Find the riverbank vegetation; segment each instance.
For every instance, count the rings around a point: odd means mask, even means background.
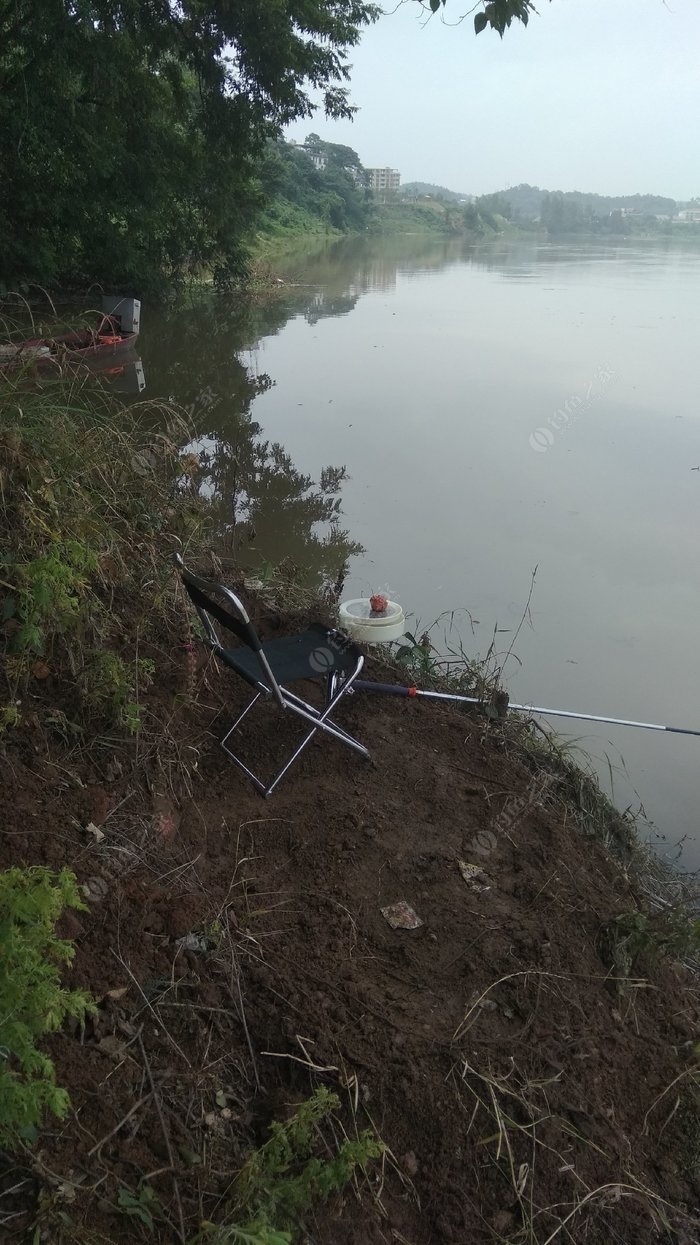
[[[0,1224],[9,1239],[90,1245],[128,1240],[290,1245],[308,1237],[344,1245],[476,1240],[535,1245],[574,1239],[641,1245],[683,1239],[699,1193],[696,936],[679,880],[664,875],[593,781],[528,723],[436,704],[354,695],[342,720],[372,751],[371,765],[327,742],[309,750],[265,807],[216,743],[245,693],[211,664],[201,647],[169,560],[176,548],[195,566],[237,584],[265,636],[304,626],[310,609],[333,613],[338,585],[312,597],[284,568],[258,568],[257,587],[245,586],[211,487],[212,464],[181,411],[118,407],[93,380],[74,373],[37,384],[35,375],[0,378],[0,610],[2,615],[0,921],[14,947],[0,974],[1,1092],[23,1090],[22,1069],[45,1077],[46,1096],[23,1108],[0,1160]],[[392,668],[368,656],[368,677],[444,682],[440,658],[423,639]],[[10,1023],[20,987],[45,993],[48,1021],[24,1036]],[[250,761],[263,766],[289,726],[277,721],[274,733],[246,733]],[[489,672],[466,661],[450,684],[488,694]],[[391,929],[381,910],[401,901],[416,910],[417,928]]]
[[[376,219],[376,207],[372,196],[365,185],[365,173],[357,153],[347,146],[325,142],[314,134],[310,134],[303,148],[280,140],[267,143],[259,169],[263,206],[256,218],[254,250],[259,254],[295,237],[320,234],[335,236],[345,233],[365,233]]]
[[[0,281],[71,285],[109,283],[140,292],[207,271],[223,284],[240,276],[245,254],[245,240],[263,200],[258,172],[266,145],[288,121],[311,114],[308,90],[320,91],[327,116],[349,116],[347,53],[379,11],[365,0],[314,0],[308,5],[184,5],[178,18],[167,7],[114,5],[104,0],[43,6],[38,13],[27,0],[0,6],[0,230],[3,240]]]
[[[349,54],[366,26],[378,19],[380,8],[366,0],[313,0],[309,3],[232,5],[212,0],[203,6],[186,0],[175,13],[169,6],[115,5],[108,0],[62,0],[38,10],[27,0],[0,3],[0,290],[18,285],[83,288],[97,283],[140,294],[167,289],[185,279],[212,278],[223,287],[242,279],[253,236],[366,228],[372,207],[348,185],[342,165],[333,159],[304,204],[291,158],[270,151],[288,122],[313,115],[312,93],[328,118],[352,116],[348,94]],[[527,22],[531,0],[488,0],[475,16],[476,33],[488,26],[502,34],[515,18]]]

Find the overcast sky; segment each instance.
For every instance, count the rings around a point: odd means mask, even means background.
[[[403,182],[417,180],[437,183],[458,191],[481,194],[525,181],[548,189],[592,191],[605,194],[656,193],[683,200],[700,194],[700,0],[541,0],[527,30],[515,24],[502,40],[490,29],[475,37],[471,17],[453,27],[435,18],[427,22],[417,4],[407,0],[368,30],[352,54],[351,95],[360,110],[353,122],[328,122],[322,114],[288,128],[287,136],[300,141],[313,129],[324,138],[353,146],[366,166],[389,165],[400,171]],[[472,4],[448,0],[445,18],[454,20]]]

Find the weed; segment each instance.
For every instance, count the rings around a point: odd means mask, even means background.
[[[54,1064],[35,1045],[42,1036],[58,1029],[66,1017],[81,1019],[95,1007],[87,994],[61,988],[59,966],[70,962],[74,953],[71,943],[55,938],[54,925],[64,908],[84,909],[73,874],[65,869],[56,875],[43,867],[22,870],[17,868],[0,873],[0,1076],[0,1142],[12,1144],[31,1135],[47,1110],[63,1119],[70,1103],[66,1092],[55,1084]]]
[[[19,724],[21,720],[21,715],[16,705],[7,705],[0,708],[0,735]]]
[[[292,1234],[286,1231],[280,1231],[268,1227],[252,1225],[244,1228],[232,1227],[216,1227],[212,1225],[206,1225],[196,1240],[195,1245],[247,1245],[292,1245]]]
[[[242,1226],[221,1227],[205,1224],[197,1240],[215,1245],[290,1245],[304,1218],[316,1204],[344,1187],[358,1169],[364,1170],[370,1161],[382,1155],[384,1147],[370,1130],[361,1133],[356,1140],[345,1139],[330,1158],[319,1158],[313,1153],[320,1125],[340,1107],[339,1097],[320,1086],[284,1125],[275,1121],[270,1127],[270,1139],[248,1157],[234,1184],[232,1211]]]
[[[97,556],[86,546],[78,540],[59,541],[51,540],[45,553],[27,562],[7,562],[8,572],[16,577],[18,588],[16,597],[5,597],[3,612],[5,622],[16,618],[18,625],[11,637],[10,650],[16,652],[30,651],[36,654],[45,654],[47,643],[47,633],[68,634],[78,630],[84,616],[82,604],[90,573],[97,569]]]
[[[159,1200],[152,1186],[144,1183],[139,1186],[138,1194],[134,1195],[126,1188],[120,1186],[117,1196],[117,1205],[121,1213],[128,1217],[136,1219],[146,1227],[149,1231],[153,1230],[154,1224],[153,1213],[160,1209]]]
[[[155,663],[149,658],[138,658],[129,666],[116,651],[108,649],[88,652],[82,675],[83,696],[86,708],[98,717],[114,720],[126,728],[131,734],[135,734],[141,726],[141,708],[138,694],[152,684],[155,671]]]
[[[598,949],[603,961],[615,974],[617,992],[624,990],[624,979],[629,976],[641,956],[645,955],[654,959],[665,956],[681,959],[697,955],[700,950],[700,920],[693,920],[680,907],[649,916],[640,910],[619,914],[610,920],[601,928],[598,939]]]
[[[399,665],[423,676],[432,676],[440,671],[440,660],[427,632],[423,633],[418,640],[413,633],[406,631],[401,641],[394,650],[393,655],[394,659]]]
[[[0,375],[0,647],[9,702],[20,702],[32,679],[54,679],[45,687],[59,696],[64,711],[66,696],[60,681],[68,681],[73,720],[81,727],[101,719],[136,734],[142,722],[141,694],[156,673],[150,658],[127,648],[123,636],[141,635],[145,647],[156,632],[154,621],[177,612],[179,634],[181,612],[168,563],[173,543],[190,541],[199,525],[202,507],[179,487],[180,461],[176,442],[187,439],[185,423],[171,410],[150,411],[161,426],[168,419],[169,434],[143,433],[143,410],[124,410],[88,374],[67,371],[44,385],[22,372]]]

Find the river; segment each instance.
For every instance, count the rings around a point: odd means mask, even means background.
[[[385,589],[404,606],[417,633],[442,616],[432,634],[439,648],[461,641],[470,656],[507,652],[525,612],[504,676],[511,700],[700,729],[698,525],[700,506],[700,414],[697,401],[700,328],[700,249],[676,243],[548,244],[523,238],[479,246],[414,237],[340,242],[279,266],[286,283],[275,300],[194,299],[184,309],[147,312],[141,344],[148,396],[173,398],[188,408],[199,432],[195,448],[207,454],[226,538],[249,566],[265,568],[286,558],[314,578],[335,577],[346,559],[345,598]],[[549,719],[587,753],[619,807],[644,811],[660,849],[689,868],[700,867],[700,834],[696,797],[700,738]]]

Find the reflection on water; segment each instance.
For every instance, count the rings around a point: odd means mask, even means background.
[[[142,361],[135,351],[126,356],[121,356],[118,363],[97,369],[93,368],[113,392],[126,396],[137,396],[143,393],[146,387],[145,369]]]
[[[142,337],[149,375],[149,396],[166,398],[184,408],[195,433],[190,449],[199,456],[201,487],[213,502],[215,519],[224,548],[250,569],[284,561],[317,587],[338,580],[351,557],[359,556],[363,548],[342,528],[340,493],[345,474],[344,468],[325,465],[313,474],[299,471],[280,440],[266,438],[251,414],[253,401],[272,387],[274,381],[243,351],[265,333],[276,332],[294,315],[304,315],[314,324],[323,314],[339,314],[318,305],[315,289],[309,287],[286,290],[271,306],[252,301],[244,304],[217,297],[197,297],[156,314]]]
[[[150,395],[171,397],[191,411],[225,538],[250,566],[290,558],[316,581],[332,578],[349,559],[348,597],[384,587],[424,624],[453,607],[466,607],[477,624],[464,638],[467,651],[485,653],[496,625],[506,650],[523,611],[533,568],[539,566],[530,615],[506,672],[513,700],[691,727],[699,725],[696,620],[698,616],[697,535],[700,441],[695,375],[700,319],[700,250],[670,242],[548,245],[526,237],[490,246],[407,237],[344,241],[286,263],[283,290],[272,304],[211,298],[146,316],[142,342]],[[611,761],[616,802],[643,806],[673,842],[689,835],[684,859],[700,864],[695,788],[698,741],[585,725],[579,733],[609,787]],[[596,402],[582,402],[594,377],[614,375],[614,384],[596,386]]]

